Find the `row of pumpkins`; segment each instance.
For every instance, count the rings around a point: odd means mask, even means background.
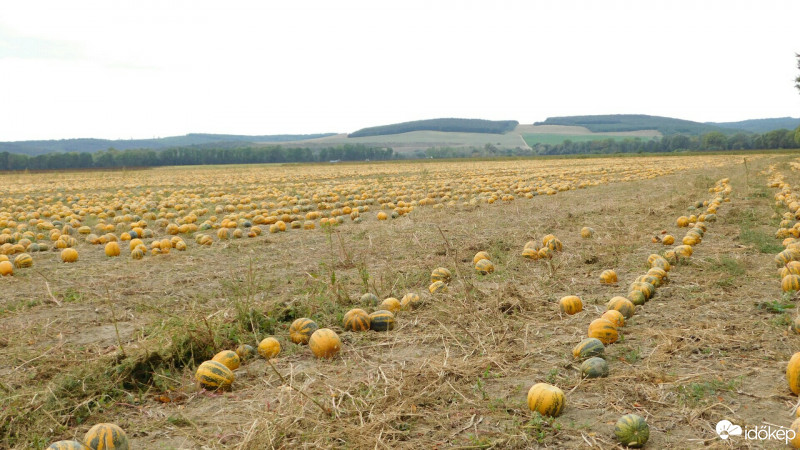
[[[781,291],[791,293],[800,290],[800,240],[796,240],[800,235],[800,226],[791,223],[800,220],[800,198],[795,195],[790,184],[785,181],[783,174],[778,171],[775,165],[767,167],[768,186],[779,189],[774,196],[776,207],[787,209],[781,216],[780,228],[776,231],[776,238],[783,239],[784,250],[775,255],[774,260],[778,268],[778,273],[781,278]],[[786,379],[790,389],[795,395],[800,395],[800,352],[796,352],[789,360],[786,371]],[[789,428],[795,432],[795,438],[788,442],[794,448],[800,448],[800,408],[796,408],[795,413],[795,419]],[[796,316],[789,328],[793,333],[800,333],[800,317]],[[794,165],[793,170],[798,166]]]
[[[706,230],[705,220],[710,216],[715,218],[716,210],[723,202],[728,201],[730,192],[729,179],[719,180],[710,191],[716,195],[708,202],[699,202],[698,205],[707,206],[706,213],[696,217],[682,217],[678,219],[678,226],[684,226],[684,218],[692,225],[682,245],[667,251],[664,256],[652,253],[647,259],[648,271],[631,284],[627,297],[615,296],[608,302],[606,311],[598,318],[592,321],[589,325],[586,337],[571,350],[575,359],[582,360],[580,370],[582,378],[595,378],[608,376],[609,370],[608,363],[604,358],[605,346],[616,342],[619,336],[618,328],[625,326],[625,321],[634,315],[637,305],[642,305],[653,297],[657,288],[668,281],[668,273],[673,265],[690,256],[692,246],[699,244]],[[528,408],[543,415],[555,417],[561,414],[566,400],[564,392],[556,386],[544,383],[537,383],[528,391]],[[615,435],[622,444],[631,447],[642,447],[649,439],[649,426],[643,418],[635,414],[627,414],[620,419],[615,426]],[[561,298],[558,303],[561,312],[570,315],[583,311],[583,305],[580,297],[572,295]],[[600,282],[604,284],[615,284],[619,281],[615,271],[608,269],[600,273]],[[595,231],[587,226],[580,231],[583,238],[591,238]],[[656,241],[666,245],[673,243],[674,239],[664,239],[672,236],[668,235]],[[547,236],[543,240],[544,247],[552,237]]]

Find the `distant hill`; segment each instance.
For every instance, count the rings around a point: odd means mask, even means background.
[[[295,135],[286,134],[280,135],[261,135],[255,136],[239,135],[194,133],[181,136],[147,139],[112,140],[85,138],[73,139],[0,142],[0,152],[20,153],[32,156],[54,152],[85,152],[92,153],[113,147],[118,150],[135,149],[150,149],[154,150],[175,147],[202,146],[216,145],[222,147],[227,147],[234,143],[281,143],[320,138],[334,135],[334,133]]]
[[[665,135],[681,134],[690,135],[699,135],[714,131],[719,131],[729,135],[741,130],[686,120],[657,116],[624,114],[622,115],[599,115],[577,116],[551,117],[542,122],[537,122],[533,125],[553,125],[576,126],[584,127],[593,132],[622,132],[642,130],[656,130]]]
[[[786,129],[793,130],[800,126],[800,118],[784,117],[780,118],[753,119],[735,122],[707,122],[707,124],[726,128],[730,128],[743,131],[755,133],[764,133],[775,130],[782,129]]]
[[[440,118],[436,119],[423,120],[393,124],[366,128],[361,129],[348,135],[349,138],[398,134],[419,131],[457,132],[501,134],[512,131],[520,122],[512,120],[504,121],[494,121],[478,119]]]

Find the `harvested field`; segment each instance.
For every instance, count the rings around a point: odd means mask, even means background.
[[[782,293],[774,256],[785,247],[775,235],[787,206],[776,204],[775,172],[790,189],[800,181],[788,155],[605,158],[601,159],[172,168],[145,171],[0,175],[0,234],[8,245],[18,245],[27,230],[49,249],[31,253],[33,264],[0,279],[0,448],[44,448],[58,439],[80,439],[94,423],[113,422],[125,429],[133,448],[615,448],[614,424],[623,414],[638,413],[651,427],[647,448],[776,448],[783,442],[719,438],[714,427],[723,418],[744,428],[790,426],[798,399],[790,390],[785,375],[787,363],[800,344],[800,335],[788,330],[795,315],[795,297]],[[725,198],[692,255],[673,266],[667,282],[618,329],[620,338],[604,350],[610,373],[606,378],[583,379],[572,351],[613,296],[626,296],[630,284],[648,271],[648,255],[673,249],[657,241],[667,232],[680,244],[687,229],[677,227],[676,218],[701,214],[716,197]],[[283,351],[272,360],[245,358],[229,392],[209,392],[197,386],[195,368],[218,352],[257,342],[275,335]],[[396,312],[396,327],[390,332],[345,332],[341,319],[350,308],[377,309],[359,300],[366,291],[383,298],[419,293],[422,307]],[[338,333],[343,349],[331,360],[315,358],[307,346],[289,341],[289,325],[302,316]],[[540,381],[563,389],[567,406],[556,418],[531,413],[525,400],[529,388]],[[124,239],[120,257],[106,257],[103,242],[135,229],[151,230],[153,237],[142,237],[147,255],[134,261]],[[521,256],[526,242],[553,234],[564,246],[549,259],[530,260]],[[79,261],[63,264],[53,231],[75,238]],[[445,266],[453,274],[446,293],[429,294],[431,270]],[[557,301],[568,294],[581,297],[584,310],[574,315],[561,314]],[[481,250],[488,252],[496,270],[484,276],[475,271],[472,257]],[[186,243],[186,251],[153,252],[153,243],[178,236]],[[616,271],[619,282],[603,285],[598,277],[606,268]],[[190,224],[198,229],[170,234],[168,226]],[[591,238],[580,237],[583,226],[595,230]],[[211,245],[198,244],[198,235],[210,236]],[[280,220],[288,231],[269,231]],[[264,232],[247,238],[253,226]],[[4,249],[12,262],[20,254]]]

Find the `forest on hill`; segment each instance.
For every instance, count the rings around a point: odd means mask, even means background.
[[[513,131],[520,122],[512,120],[502,121],[495,121],[479,119],[470,119],[442,118],[440,119],[421,120],[387,125],[365,128],[349,134],[348,137],[358,137],[388,135],[419,131],[462,132],[500,134]]]

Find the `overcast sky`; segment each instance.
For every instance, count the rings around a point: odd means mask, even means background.
[[[350,132],[363,127],[428,118],[455,117],[532,122],[560,115],[639,113],[703,121],[724,121],[800,115],[800,96],[793,83],[799,72],[794,52],[800,52],[800,0],[584,1],[375,1],[196,1],[7,1],[0,1],[0,141],[92,137],[117,139],[160,137],[196,132],[242,134]]]

